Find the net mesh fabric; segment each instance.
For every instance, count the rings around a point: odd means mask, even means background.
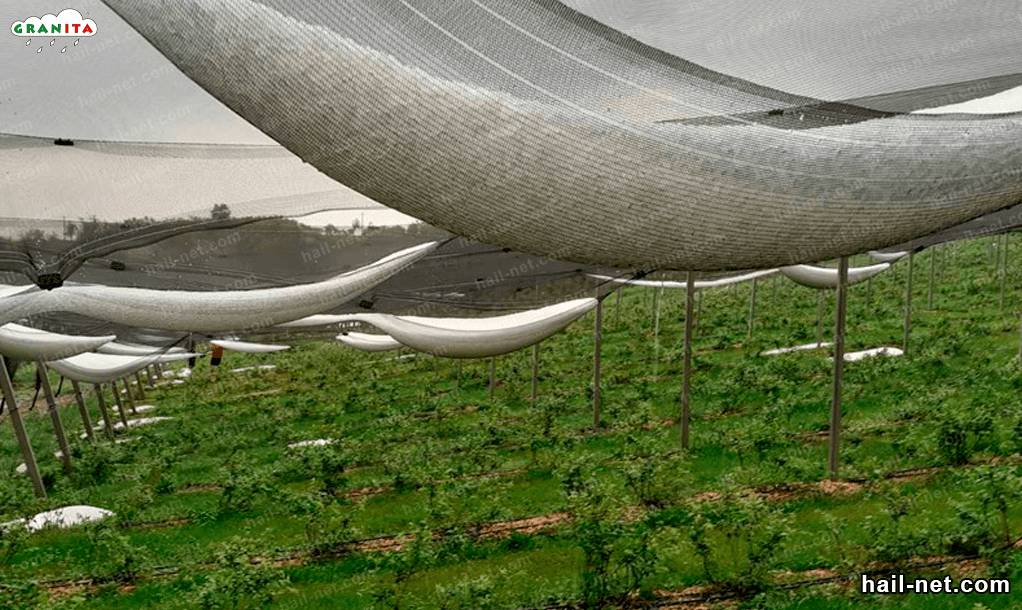
[[[904,114],[908,101],[883,108],[793,95],[708,70],[638,42],[552,0],[374,0],[360,3],[301,0],[196,0],[164,6],[130,0],[107,2],[194,81],[283,145],[331,177],[384,204],[478,241],[579,262],[623,267],[713,270],[765,267],[804,262],[894,245],[1014,204],[1021,194],[1020,116],[928,116]]]

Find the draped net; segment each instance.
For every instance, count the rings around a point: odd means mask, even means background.
[[[561,300],[604,294],[615,286],[591,276],[627,277],[640,270],[735,271],[807,263],[877,248],[900,249],[1018,228],[1022,221],[1016,205],[1022,195],[1022,119],[1018,113],[986,115],[919,115],[912,111],[1018,87],[1022,74],[1006,74],[837,100],[794,94],[707,69],[636,40],[553,0],[368,0],[357,2],[194,0],[170,3],[109,0],[108,4],[195,81],[284,147],[110,142],[0,135],[3,199],[0,226],[0,282],[51,288],[71,282],[168,290],[222,291],[284,287],[321,281],[417,244],[458,236],[402,273],[324,313],[370,312],[479,316],[537,307]],[[181,334],[125,327],[63,311],[42,315],[53,330],[115,333],[138,343],[179,340]],[[384,214],[382,203],[426,222],[398,227],[366,227],[362,214]],[[359,218],[323,227],[315,213],[349,210]]]

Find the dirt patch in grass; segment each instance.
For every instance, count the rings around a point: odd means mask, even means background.
[[[855,494],[862,490],[863,484],[848,481],[834,480],[827,479],[819,482],[819,490],[826,495],[837,495],[842,496]]]
[[[63,584],[48,588],[48,593],[51,600],[71,596],[86,591],[88,587],[82,584]]]
[[[481,539],[500,539],[509,537],[514,533],[533,535],[548,531],[571,520],[571,514],[561,512],[547,515],[503,522],[484,524],[474,529],[473,534]]]

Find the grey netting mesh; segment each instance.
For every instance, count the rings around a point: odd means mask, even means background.
[[[706,270],[763,267],[814,261],[903,242],[1011,205],[1022,197],[1022,116],[902,115],[897,103],[870,107],[795,96],[710,71],[642,44],[552,0],[365,0],[361,2],[304,0],[195,0],[179,2],[105,1],[197,83],[280,143],[324,173],[383,204],[479,241],[568,260],[625,267]]]

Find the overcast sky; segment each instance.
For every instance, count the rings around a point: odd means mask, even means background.
[[[1016,0],[691,0],[566,0],[569,5],[653,45],[710,68],[784,90],[831,100],[1022,71],[1022,10]],[[0,131],[56,137],[166,141],[266,143],[270,141],[191,82],[98,0],[1,0],[0,13]],[[97,22],[97,34],[78,43],[69,38],[20,38],[9,32],[13,22],[71,7]]]

